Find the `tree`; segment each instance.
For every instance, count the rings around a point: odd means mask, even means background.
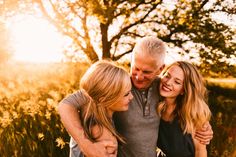
[[[224,14],[223,18],[234,18],[236,11],[236,5],[233,0],[218,0],[214,1],[206,0],[197,1],[193,0],[166,1],[158,0],[59,0],[31,0],[32,4],[37,4],[42,12],[58,29],[61,32],[72,39],[71,49],[75,52],[84,53],[90,61],[95,61],[101,58],[109,58],[113,60],[118,60],[125,55],[131,52],[136,39],[148,35],[157,36],[167,43],[171,47],[179,47],[179,53],[184,54],[190,53],[190,59],[199,56],[201,63],[204,63],[204,68],[209,70],[216,65],[229,65],[227,59],[235,57],[236,41],[235,43],[236,33],[236,28],[217,21],[211,17],[217,14]],[[215,69],[220,70],[217,67]],[[29,0],[24,0],[28,2]]]
[[[74,47],[75,51],[82,50],[87,56],[91,61],[95,61],[99,59],[99,50],[102,54],[101,58],[110,58],[113,60],[117,60],[126,54],[131,52],[134,44],[134,40],[129,40],[137,36],[143,36],[140,34],[136,34],[132,31],[130,32],[135,34],[130,34],[129,30],[135,28],[134,26],[147,23],[144,20],[156,9],[157,5],[161,3],[157,1],[150,1],[148,2],[135,0],[129,1],[104,1],[92,0],[84,1],[86,0],[72,1],[50,1],[46,4],[39,0],[37,0],[38,4],[45,15],[56,25],[58,29],[66,35],[72,38],[74,42]],[[48,14],[48,10],[46,9],[46,5],[51,7],[52,15]],[[142,11],[142,15],[139,17],[136,16]],[[98,49],[96,49],[94,43],[97,44]],[[91,35],[92,33],[97,35]],[[74,23],[76,20],[76,24]]]
[[[236,36],[236,29],[223,23],[219,23],[212,18],[213,14],[217,14],[223,18],[235,16],[236,10],[236,4],[234,3],[230,4],[230,1],[221,1],[219,0],[214,3],[208,0],[198,2],[194,1],[178,1],[175,8],[169,11],[164,8],[160,7],[158,13],[166,14],[168,16],[157,16],[157,22],[165,26],[167,30],[164,32],[160,29],[155,30],[163,40],[174,45],[179,47],[183,49],[183,52],[191,53],[193,49],[198,52],[199,57],[202,64],[200,66],[203,72],[208,73],[210,71],[217,72],[221,71],[226,72],[235,72],[235,70],[231,71],[231,70],[236,68],[234,66],[229,64],[226,60],[233,57],[235,58],[236,44],[235,38]],[[192,46],[188,46],[189,42]],[[224,16],[220,15],[224,14]]]
[[[212,13],[221,12],[227,13],[227,16],[232,16],[236,12],[234,3],[230,6],[228,5],[229,1],[218,1],[214,3],[208,0],[200,1],[178,1],[168,5],[160,0],[153,1],[151,0],[93,0],[74,0],[54,1],[50,0],[47,4],[40,0],[37,1],[46,16],[65,34],[72,38],[77,48],[81,50],[87,55],[90,60],[98,60],[98,50],[93,46],[91,31],[94,31],[97,35],[96,42],[99,42],[99,47],[102,52],[102,58],[110,58],[114,60],[118,60],[124,55],[131,52],[134,43],[133,39],[147,35],[155,35],[171,45],[181,47],[186,52],[190,52],[190,49],[185,44],[192,42],[197,50],[204,63],[215,63],[222,62],[221,60],[226,57],[227,58],[234,54],[236,48],[235,44],[232,40],[235,35],[235,30],[224,24],[218,23],[212,19]],[[52,13],[51,16],[45,8],[46,5],[50,5]],[[125,47],[126,52],[120,47]],[[91,20],[94,22],[91,28],[91,21]]]

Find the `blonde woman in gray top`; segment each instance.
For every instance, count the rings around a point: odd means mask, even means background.
[[[129,103],[133,97],[131,93],[131,82],[128,73],[124,69],[106,61],[99,61],[91,66],[86,72],[81,79],[80,84],[80,90],[73,94],[73,96],[63,100],[61,103],[67,103],[74,104],[76,108],[80,111],[78,115],[80,118],[82,126],[84,130],[84,135],[92,142],[100,142],[108,140],[113,142],[115,145],[115,147],[106,147],[107,150],[111,157],[117,157],[117,150],[118,142],[122,143],[124,140],[116,131],[113,125],[112,116],[115,111],[124,111],[128,110]],[[82,156],[91,157],[88,155],[84,155],[80,150],[76,143],[72,139],[71,143],[73,151],[69,152],[71,157],[84,157]],[[75,97],[80,97],[80,99],[73,98]]]

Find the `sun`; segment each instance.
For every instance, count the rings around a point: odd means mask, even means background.
[[[11,46],[13,49],[13,59],[18,61],[38,63],[53,62],[57,62],[63,60],[63,48],[65,41],[62,35],[57,31],[55,27],[46,20],[42,18],[30,15],[26,15],[17,15],[11,18],[8,22],[8,27],[10,32],[11,40]]]

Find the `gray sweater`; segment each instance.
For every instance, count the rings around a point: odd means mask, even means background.
[[[156,157],[156,149],[160,119],[156,112],[157,105],[159,100],[159,91],[158,86],[159,80],[155,80],[147,91],[143,91],[137,90],[134,86],[132,89],[132,93],[134,97],[131,103],[130,103],[128,111],[122,112],[114,112],[114,120],[117,131],[126,139],[126,144],[123,144],[120,148],[118,154],[119,157],[123,156],[128,157]]]

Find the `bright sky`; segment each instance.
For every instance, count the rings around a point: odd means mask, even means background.
[[[18,61],[31,62],[38,63],[53,62],[61,61],[63,57],[63,47],[65,44],[65,40],[61,34],[57,32],[55,28],[45,20],[41,18],[30,15],[18,15],[11,18],[8,22],[8,27],[10,31],[11,39],[11,45],[13,48],[13,59]]]

